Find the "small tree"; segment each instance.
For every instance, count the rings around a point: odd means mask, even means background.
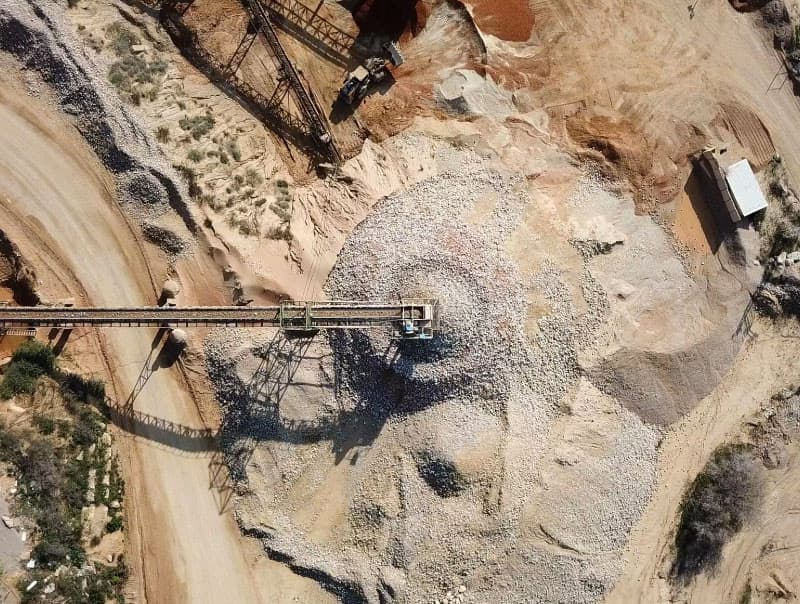
[[[721,560],[723,546],[754,517],[761,503],[763,492],[763,467],[747,448],[726,446],[717,450],[692,484],[684,500],[681,517],[676,536],[676,558],[672,568],[672,579],[687,582],[700,573],[715,569]]]
[[[12,362],[26,361],[41,368],[43,372],[49,375],[52,374],[55,366],[55,355],[50,347],[35,340],[28,340],[20,345],[14,352],[12,358]]]

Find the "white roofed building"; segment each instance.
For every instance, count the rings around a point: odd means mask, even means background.
[[[725,171],[727,183],[735,203],[742,217],[746,217],[767,208],[767,201],[759,183],[748,161],[744,159],[729,166]]]

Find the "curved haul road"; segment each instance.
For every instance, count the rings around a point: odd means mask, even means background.
[[[47,111],[37,100],[14,95],[13,86],[0,82],[0,201],[3,215],[18,217],[14,230],[20,233],[43,233],[58,248],[53,250],[85,290],[90,304],[111,306],[153,304],[153,287],[140,248],[112,195],[113,183],[71,128],[56,115],[47,115]],[[136,600],[154,603],[251,603],[288,601],[288,582],[295,582],[290,572],[261,556],[254,542],[244,541],[230,513],[220,514],[214,494],[209,488],[209,451],[186,452],[177,440],[171,448],[139,436],[131,440],[128,484],[130,537],[142,574]],[[179,374],[174,368],[155,371],[135,401],[135,410],[194,428],[205,428]],[[126,396],[133,388],[151,348],[154,331],[145,329],[108,329],[106,335],[108,356],[117,386]],[[307,592],[311,585],[299,586],[300,601],[328,600],[325,593]]]

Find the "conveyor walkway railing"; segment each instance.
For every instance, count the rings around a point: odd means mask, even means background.
[[[161,306],[145,307],[87,307],[53,306],[22,307],[0,306],[0,329],[14,329],[40,327],[68,328],[89,326],[102,327],[180,327],[221,325],[232,327],[277,327],[291,331],[310,331],[322,329],[361,329],[387,325],[393,327],[398,336],[414,339],[429,339],[438,328],[438,301],[426,299],[409,299],[398,303],[329,301],[287,301],[277,306],[220,306],[198,307]]]

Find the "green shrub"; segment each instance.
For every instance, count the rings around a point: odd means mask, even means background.
[[[288,225],[281,227],[272,227],[267,231],[266,236],[267,238],[275,240],[283,240],[288,242],[292,242],[293,236],[291,230]]]
[[[672,568],[672,580],[687,582],[702,572],[714,570],[721,560],[723,546],[755,516],[763,495],[763,467],[747,448],[726,446],[717,450],[712,458],[698,475],[686,495],[675,540],[676,558]]]
[[[225,143],[225,152],[232,157],[236,161],[241,161],[241,152],[238,145],[237,141],[234,139],[228,139]]]
[[[0,384],[0,398],[7,400],[18,394],[24,393],[29,394],[34,392],[39,377],[43,375],[44,371],[39,366],[26,361],[19,361],[17,362],[12,362],[7,369]]]
[[[32,422],[37,429],[44,435],[48,435],[52,434],[55,430],[56,424],[55,420],[46,416],[37,415],[32,418]]]
[[[82,447],[89,446],[97,442],[104,431],[104,426],[101,424],[97,415],[93,408],[88,406],[83,406],[78,412],[75,425],[73,429],[73,441],[77,446]]]
[[[67,398],[74,397],[81,401],[88,403],[95,404],[103,402],[105,398],[105,384],[100,380],[88,378],[72,373],[62,375],[61,384],[62,391]]]
[[[263,178],[253,169],[247,169],[245,175],[245,181],[249,187],[255,188],[263,182]]]
[[[200,162],[204,156],[203,152],[196,149],[191,149],[187,154],[188,159],[196,163]]]
[[[106,530],[109,534],[123,529],[123,521],[121,515],[115,515],[106,525]]]
[[[27,361],[40,367],[44,373],[51,375],[55,367],[55,355],[50,347],[35,340],[29,340],[22,343],[14,352],[12,356],[12,362],[23,361]]]
[[[42,438],[35,438],[24,453],[18,463],[21,474],[26,477],[26,482],[30,491],[51,494],[58,488],[61,463],[56,454],[55,448],[49,441]]]
[[[111,48],[118,59],[109,67],[108,79],[120,92],[132,102],[138,105],[144,95],[152,100],[156,98],[161,79],[166,72],[167,64],[162,58],[156,58],[150,61],[141,54],[134,53],[132,47],[141,43],[140,37],[119,23],[115,23],[107,29],[107,33],[111,38]]]
[[[183,130],[188,131],[195,140],[199,140],[204,135],[208,133],[215,125],[215,120],[211,114],[205,114],[191,117],[184,117],[179,121],[179,125]]]

